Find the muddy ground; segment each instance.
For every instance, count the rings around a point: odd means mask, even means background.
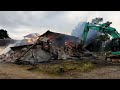
[[[28,69],[32,67],[30,66],[19,65],[8,63],[1,63],[0,66],[0,79],[120,79],[120,65],[112,65],[102,66],[98,66],[89,71],[85,72],[80,72],[80,71],[75,69],[64,73],[63,75],[53,75],[42,72],[35,71],[29,70]],[[39,67],[41,66],[40,64]]]

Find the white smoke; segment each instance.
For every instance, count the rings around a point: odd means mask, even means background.
[[[73,28],[71,35],[78,37],[81,39],[82,39],[82,35],[85,27],[86,21],[78,23],[78,24],[75,28],[74,30]],[[93,41],[95,41],[93,40],[101,34],[101,33],[95,30],[90,29],[87,36],[85,43],[85,45],[87,45],[91,43]],[[91,25],[96,25],[93,23],[91,23]]]

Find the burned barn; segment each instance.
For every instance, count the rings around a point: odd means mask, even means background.
[[[21,60],[34,62],[34,61],[38,62],[47,61],[51,59],[63,59],[70,58],[70,55],[71,57],[73,53],[72,48],[73,47],[80,42],[80,39],[77,37],[63,34],[54,32],[52,32],[48,30],[48,31],[41,35],[40,35],[38,40],[36,41],[37,43],[30,44],[29,40],[28,43],[28,45],[25,44],[25,45],[20,44],[14,47],[12,47],[10,48],[14,51],[15,55],[17,55],[16,59],[20,59]],[[66,46],[70,46],[66,49],[65,48]],[[49,40],[49,44],[48,42]],[[32,49],[29,49],[30,48]]]
[[[19,60],[19,62],[23,62],[36,63],[52,60],[65,59],[80,58],[83,54],[79,52],[82,51],[78,49],[81,47],[78,47],[80,43],[80,39],[77,37],[64,34],[53,32],[52,32],[48,30],[48,31],[41,35],[37,37],[36,36],[36,41],[30,40],[33,38],[29,39],[31,38],[25,40],[25,44],[23,43],[24,39],[15,45],[16,46],[11,47],[11,52],[10,50],[7,54],[3,55],[0,56],[1,60],[3,60],[7,62],[16,62],[17,60],[17,64]]]

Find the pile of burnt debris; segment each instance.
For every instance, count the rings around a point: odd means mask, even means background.
[[[11,50],[5,54],[0,55],[0,62],[11,62],[19,64],[37,64],[43,62],[58,60],[70,60],[68,59],[77,60],[75,59],[80,60],[90,60],[97,59],[97,57],[93,53],[86,50],[85,50],[79,42],[76,43],[76,41],[80,41],[79,38],[71,36],[72,37],[61,34],[57,35],[57,33],[52,33],[54,32],[47,31],[46,33],[48,34],[44,34],[38,37],[37,41],[33,44],[29,45],[17,46],[11,47]],[[58,45],[58,42],[60,42],[59,44],[63,43],[61,44],[63,45]],[[64,40],[61,38],[64,37]]]

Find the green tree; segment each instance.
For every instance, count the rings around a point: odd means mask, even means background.
[[[100,43],[101,41],[100,48],[99,50],[102,51],[106,49],[106,47],[104,45],[106,41],[110,40],[110,36],[107,34],[104,34],[100,35],[97,39]]]
[[[103,34],[98,37],[90,44],[86,47],[89,51],[94,51],[95,52],[102,51],[103,47],[102,48],[104,42],[105,44],[105,41],[110,40],[110,36],[109,38],[108,34]]]
[[[110,40],[110,36],[108,34],[105,34],[101,35],[96,39],[102,42],[104,42],[108,40]]]
[[[6,30],[2,29],[0,29],[0,39],[5,39],[10,38],[8,32]]]

